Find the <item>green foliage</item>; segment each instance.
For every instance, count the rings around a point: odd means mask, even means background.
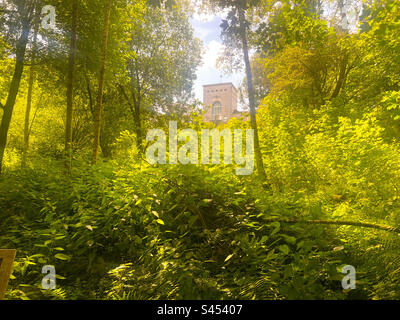
[[[336,18],[323,16],[318,1],[294,1],[249,1],[246,10],[250,43],[259,51],[252,63],[259,106],[257,116],[261,149],[266,173],[265,182],[254,176],[237,176],[232,165],[149,165],[142,157],[137,143],[144,128],[167,129],[169,120],[177,121],[179,129],[191,128],[198,132],[203,128],[213,129],[215,124],[205,123],[190,95],[200,54],[199,40],[195,39],[184,3],[169,1],[164,9],[158,1],[115,1],[112,9],[108,63],[103,100],[105,108],[100,141],[104,157],[96,166],[89,163],[100,49],[104,1],[79,1],[79,11],[73,133],[74,149],[71,172],[66,172],[63,153],[65,104],[64,83],[70,27],[70,3],[51,2],[59,5],[58,32],[40,30],[44,44],[38,55],[39,67],[33,89],[30,147],[27,165],[20,168],[28,79],[28,74],[23,74],[10,129],[5,159],[6,170],[0,177],[0,248],[17,248],[17,255],[6,299],[399,299],[399,234],[351,225],[311,224],[310,220],[348,220],[399,226],[400,134],[399,8],[393,0],[377,1],[364,10],[360,32],[349,33],[339,27]],[[15,38],[6,38],[6,31],[0,28],[0,95],[6,95],[13,70]],[[43,265],[55,265],[57,274],[57,290],[44,290],[41,285]],[[342,290],[343,265],[353,265],[358,273],[356,290]],[[238,23],[235,11],[231,11],[225,30],[229,39],[236,40]],[[252,125],[245,119],[232,119],[216,129],[248,129]],[[237,1],[213,1],[223,7],[238,6]],[[9,20],[9,25],[17,30],[20,22]],[[240,49],[236,42],[231,48]]]
[[[347,257],[339,255],[331,249],[341,242],[331,233],[331,238],[321,237],[326,230],[321,227],[299,225],[287,226],[276,223],[264,223],[262,218],[280,215],[292,216],[294,210],[303,211],[308,205],[298,196],[292,199],[283,194],[279,199],[271,193],[260,193],[258,183],[240,179],[229,170],[215,167],[178,166],[157,168],[140,165],[128,165],[113,169],[114,162],[100,167],[89,167],[81,162],[71,176],[60,176],[56,170],[39,169],[12,173],[3,178],[1,185],[1,211],[5,213],[0,230],[8,230],[0,236],[2,247],[20,247],[8,298],[34,299],[43,298],[180,299],[213,299],[344,298],[339,282],[337,269],[348,262]],[[53,264],[61,277],[56,280],[61,291],[50,292],[40,289],[40,265]],[[321,208],[314,204],[310,215],[321,217]],[[13,187],[9,188],[9,181],[13,181]],[[16,227],[5,229],[5,225]]]

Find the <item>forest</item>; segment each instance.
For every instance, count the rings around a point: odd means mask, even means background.
[[[16,249],[15,259],[8,278],[5,300],[296,300],[300,299],[359,300],[400,299],[400,2],[396,0],[7,0],[0,0],[0,249]],[[244,115],[225,122],[210,122],[203,119],[207,108],[194,94],[196,71],[204,62],[205,43],[197,37],[190,19],[199,12],[223,17],[216,31],[224,46],[218,58],[218,68],[227,74],[238,70],[244,75],[239,89]],[[221,139],[216,145],[208,136],[206,147],[195,152],[186,131],[201,137],[204,132],[221,132]],[[245,159],[253,161],[254,170],[240,175],[237,169]],[[231,140],[234,136],[234,161],[227,162]],[[149,153],[158,147],[156,161],[149,161]],[[176,161],[176,146],[185,161]],[[237,151],[247,155],[238,162]],[[170,143],[179,134],[175,147]],[[176,124],[175,137],[170,126]]]

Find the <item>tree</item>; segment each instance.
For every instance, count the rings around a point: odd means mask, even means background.
[[[76,58],[76,46],[77,32],[78,10],[78,0],[72,0],[72,10],[71,14],[72,20],[72,24],[70,42],[69,55],[68,62],[67,85],[67,104],[66,121],[65,144],[65,151],[67,159],[66,162],[66,167],[69,171],[71,169],[72,161],[72,145],[73,141],[72,136],[73,106],[74,92],[75,62]]]
[[[103,37],[102,42],[102,51],[100,71],[99,78],[99,84],[97,102],[95,111],[94,126],[93,156],[92,160],[93,164],[97,162],[99,145],[100,145],[101,119],[103,104],[103,88],[104,84],[105,70],[107,55],[107,47],[109,31],[109,26],[110,16],[111,12],[112,0],[107,0],[106,10],[105,14],[104,25]]]
[[[35,79],[35,67],[37,51],[37,40],[39,24],[39,11],[37,10],[36,12],[34,26],[34,33],[32,42],[32,49],[30,63],[30,69],[28,85],[27,103],[26,108],[24,126],[24,143],[22,159],[21,164],[22,167],[25,167],[26,163],[27,155],[29,147],[30,123],[30,117],[32,102],[33,87]]]
[[[252,73],[249,56],[249,52],[247,38],[246,21],[244,11],[247,7],[247,3],[245,1],[244,8],[238,7],[239,20],[240,32],[242,43],[244,60],[246,68],[247,86],[248,95],[251,121],[251,125],[254,132],[255,154],[258,173],[261,179],[265,180],[265,174],[259,140],[258,129],[256,121],[256,112],[255,97],[253,87],[253,80]]]
[[[345,90],[349,74],[360,64],[361,53],[358,47],[354,45],[354,36],[350,35],[347,30],[343,29],[341,24],[335,20],[329,19],[338,23],[328,26],[327,16],[319,9],[319,5],[299,0],[293,4],[284,1],[279,8],[276,8],[270,12],[268,23],[261,23],[258,27],[254,39],[258,52],[259,59],[255,62],[268,78],[269,92],[278,96],[281,92],[289,93],[293,101],[302,103],[304,107],[317,108],[324,104],[337,98]],[[259,9],[258,15],[262,15],[262,9]]]
[[[246,0],[218,0],[216,1],[212,1],[212,5],[230,10],[226,19],[224,19],[221,25],[222,29],[222,36],[227,49],[233,54],[241,49],[246,72],[247,84],[247,90],[249,102],[251,128],[254,130],[254,143],[255,155],[258,175],[263,181],[266,178],[260,145],[256,115],[256,111],[255,96],[253,86],[253,77],[249,55],[248,32],[249,24],[246,18],[246,12],[249,8],[249,2]],[[252,1],[250,4],[255,5],[258,1]]]
[[[0,106],[3,110],[3,114],[0,126],[0,175],[2,171],[4,155],[7,142],[7,137],[12,115],[18,92],[25,63],[25,53],[29,38],[35,5],[37,1],[14,1],[12,4],[16,11],[21,22],[21,32],[15,46],[15,66],[6,102],[3,106],[0,102]]]
[[[191,93],[196,69],[200,62],[200,45],[198,39],[194,38],[193,32],[185,12],[176,5],[166,9],[155,7],[148,7],[147,11],[142,20],[132,21],[130,32],[130,40],[127,44],[126,74],[120,78],[120,90],[127,103],[133,118],[137,149],[140,154],[144,152],[143,139],[143,128],[144,116],[159,112],[167,114],[177,105],[184,105],[192,98]]]

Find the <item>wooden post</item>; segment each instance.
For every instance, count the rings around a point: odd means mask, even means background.
[[[13,263],[16,254],[16,250],[14,249],[0,249],[0,300],[4,299],[5,294],[8,284],[9,279],[11,275]]]

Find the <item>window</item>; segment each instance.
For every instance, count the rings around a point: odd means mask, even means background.
[[[222,108],[221,103],[217,101],[217,102],[214,103],[212,107],[212,114],[213,120],[217,119],[220,114],[221,116]]]

